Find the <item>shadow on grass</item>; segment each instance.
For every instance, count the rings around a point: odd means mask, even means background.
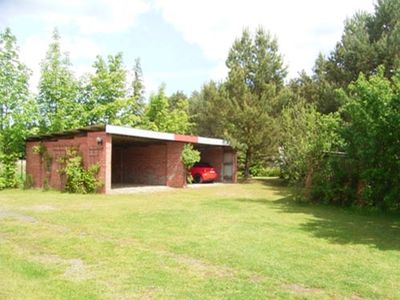
[[[400,251],[400,214],[396,214],[364,210],[360,209],[336,207],[331,205],[309,204],[304,204],[293,201],[289,194],[289,190],[273,179],[262,182],[273,190],[281,188],[283,198],[274,201],[259,199],[240,199],[239,201],[245,201],[267,205],[283,213],[305,214],[311,216],[305,223],[299,225],[301,229],[312,234],[316,237],[324,239],[332,243],[341,244],[364,244],[382,250],[396,250]]]
[[[266,190],[271,191],[275,194],[279,196],[286,197],[290,195],[291,194],[290,189],[285,181],[277,177],[255,177],[257,178],[252,178],[245,181],[243,180],[240,181],[241,184],[252,184],[256,183],[261,184]],[[263,202],[271,202],[268,200],[255,200],[254,202],[258,201]]]

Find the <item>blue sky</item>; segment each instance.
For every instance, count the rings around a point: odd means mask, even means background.
[[[126,66],[131,70],[135,58],[140,56],[147,94],[156,90],[162,83],[166,84],[168,94],[180,89],[188,94],[200,88],[203,83],[211,79],[222,80],[226,75],[225,61],[230,46],[245,27],[252,30],[261,25],[278,38],[280,50],[289,69],[289,78],[293,78],[303,69],[310,72],[318,52],[328,54],[342,34],[344,20],[360,10],[373,11],[373,0],[279,0],[248,0],[244,1],[214,0],[191,1],[187,0],[0,0],[0,31],[9,26],[17,37],[22,59],[33,72],[31,87],[34,91],[40,75],[39,64],[46,52],[53,29],[57,27],[61,35],[62,49],[69,53],[73,65],[73,69],[77,76],[92,71],[91,67],[96,55],[105,55],[123,52]]]

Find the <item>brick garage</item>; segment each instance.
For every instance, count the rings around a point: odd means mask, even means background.
[[[27,140],[26,146],[27,174],[32,176],[34,186],[40,188],[47,184],[52,188],[62,189],[63,185],[58,171],[60,167],[59,158],[65,155],[66,148],[73,147],[78,149],[82,156],[86,167],[98,162],[100,166],[99,178],[103,183],[102,193],[108,193],[113,188],[124,186],[147,185],[164,185],[174,187],[182,187],[186,185],[184,168],[180,158],[184,144],[190,143],[201,152],[201,159],[215,167],[220,176],[219,181],[230,182],[236,182],[236,154],[225,140],[156,132],[125,127],[106,125],[108,126],[96,126],[55,134],[32,137]],[[34,146],[43,145],[46,150],[50,159],[46,162],[41,155],[34,152]]]

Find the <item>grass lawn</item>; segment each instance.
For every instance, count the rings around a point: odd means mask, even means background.
[[[11,190],[0,192],[0,299],[132,299],[175,298],[208,299],[215,298],[244,299],[288,298],[337,299],[400,298],[400,216],[357,212],[353,210],[324,206],[298,204],[290,201],[288,191],[275,180],[270,179],[249,184],[219,185],[155,193],[105,196],[101,195],[72,195],[53,192]]]

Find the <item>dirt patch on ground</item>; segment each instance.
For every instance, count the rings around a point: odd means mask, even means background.
[[[296,294],[304,295],[305,294],[316,294],[323,293],[324,291],[323,289],[317,288],[307,287],[300,284],[288,284],[283,286],[286,290],[287,289]]]
[[[163,255],[167,256],[173,259],[182,265],[189,269],[195,274],[199,275],[203,277],[229,277],[234,276],[237,272],[233,269],[226,266],[217,265],[213,264],[194,258],[176,254],[168,253],[163,253]]]
[[[31,223],[36,223],[37,221],[34,217],[27,215],[15,212],[14,211],[0,210],[0,220],[3,219],[9,219],[7,218],[15,219],[19,221]]]
[[[260,283],[264,281],[265,281],[265,277],[261,275],[257,274],[252,274],[249,278],[252,283]]]
[[[195,183],[189,184],[188,183],[187,188],[193,189],[200,188],[217,187],[220,186],[218,187],[224,186],[224,185],[229,187],[229,184],[216,182],[212,182],[214,183]]]
[[[349,299],[348,297],[348,300],[362,300],[363,298],[361,296],[357,295],[352,295],[352,297],[351,295]]]
[[[34,206],[23,208],[30,211],[39,212],[48,212],[57,211],[58,209],[53,206],[49,205],[34,205]]]
[[[156,296],[161,293],[161,291],[160,289],[156,287],[150,286],[151,287],[146,287],[139,290],[140,298],[140,299],[145,300],[155,299],[157,298]],[[128,296],[126,299],[130,299]]]
[[[143,244],[139,241],[132,239],[119,239],[118,244],[122,247],[133,247],[139,250],[154,253],[160,256],[164,257],[169,258],[175,261],[184,268],[195,275],[204,278],[216,277],[219,278],[233,277],[237,275],[239,271],[234,268],[227,266],[216,264],[200,259],[184,255],[171,252],[166,250],[156,249],[150,247]],[[259,283],[266,280],[266,277],[260,274],[253,272],[249,271],[246,275],[250,281],[255,283]],[[243,270],[240,271],[243,273]]]
[[[69,259],[68,262],[69,265],[64,273],[64,276],[68,279],[75,281],[87,280],[87,279],[91,278],[90,273],[85,265],[82,260],[78,259]]]
[[[65,259],[59,256],[55,255],[42,255],[38,256],[33,257],[34,260],[46,265],[56,265],[60,266],[65,267],[65,271],[63,275],[67,279],[73,281],[79,281],[86,280],[92,278],[92,274],[81,259]]]
[[[126,186],[121,185],[117,186],[114,186],[111,190],[110,194],[128,194],[143,193],[162,192],[169,191],[173,190],[173,188],[166,186]]]

